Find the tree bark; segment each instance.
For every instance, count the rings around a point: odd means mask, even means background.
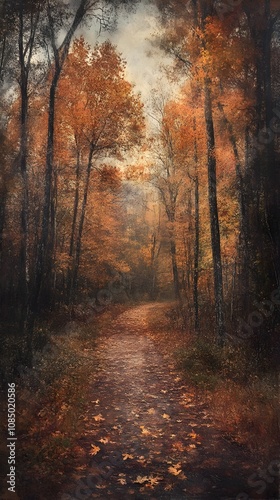
[[[172,264],[173,277],[174,287],[174,291],[176,300],[181,301],[180,287],[179,280],[179,276],[177,263],[176,246],[175,240],[174,240],[172,236],[170,243],[170,248]]]
[[[75,251],[75,240],[77,221],[79,202],[80,180],[80,153],[78,150],[77,155],[76,169],[75,192],[73,214],[70,242],[69,249],[69,256],[71,259],[70,266],[68,270],[67,283],[67,297],[68,303],[72,303],[71,302],[73,287],[74,261],[75,254],[74,249]]]
[[[86,211],[89,187],[92,164],[92,160],[94,152],[94,146],[95,145],[91,144],[89,152],[88,162],[85,182],[84,189],[82,205],[81,209],[81,213],[78,230],[75,253],[75,259],[73,272],[73,276],[71,297],[73,296],[73,292],[76,291],[77,287],[78,274],[80,263],[82,244],[82,238]]]
[[[196,173],[195,178],[195,233],[194,256],[194,266],[193,289],[194,314],[194,328],[196,333],[200,332],[199,331],[199,311],[198,292],[198,288],[199,268],[198,270],[199,262],[200,240],[200,228],[199,205],[199,183],[198,176]]]
[[[217,196],[216,162],[216,150],[212,107],[211,86],[211,81],[209,77],[206,77],[204,82],[205,100],[204,110],[205,114],[207,141],[207,153],[208,175],[208,191],[210,218],[211,240],[213,262],[214,280],[215,309],[216,315],[216,330],[219,344],[223,345],[225,336],[224,315],[223,280],[222,271],[220,236],[219,219],[218,215]]]
[[[249,234],[248,227],[249,223],[248,218],[248,212],[246,200],[246,186],[243,178],[241,161],[238,149],[237,142],[232,126],[225,113],[223,105],[218,101],[218,108],[222,116],[223,123],[229,134],[229,138],[232,148],[235,160],[235,165],[236,179],[238,195],[240,222],[240,237],[239,252],[241,259],[241,282],[240,282],[242,294],[242,303],[244,307],[244,313],[248,311],[249,303],[248,305],[249,293]]]
[[[24,1],[19,4],[18,19],[19,24],[18,35],[18,50],[20,70],[20,80],[19,80],[21,104],[20,117],[20,143],[19,158],[20,170],[22,181],[22,201],[20,222],[21,228],[21,239],[19,256],[20,260],[19,267],[19,276],[20,280],[19,284],[21,309],[20,314],[19,327],[21,334],[27,334],[27,343],[25,357],[27,362],[31,363],[32,351],[32,340],[34,319],[30,310],[30,277],[28,249],[29,241],[29,184],[28,167],[27,163],[28,159],[28,122],[29,106],[28,85],[36,33],[38,25],[40,13],[40,5],[36,6],[35,11],[28,14],[30,26],[28,32],[28,37],[26,40],[26,30],[24,24],[24,18],[27,14],[24,9]]]
[[[42,223],[42,231],[37,259],[36,274],[36,280],[33,298],[33,307],[37,310],[40,300],[40,295],[42,292],[42,285],[44,281],[45,305],[49,302],[51,294],[51,277],[53,270],[54,233],[51,229],[53,225],[55,216],[52,209],[53,203],[53,187],[54,137],[55,115],[55,108],[56,92],[61,72],[69,52],[70,44],[76,30],[90,7],[87,0],[80,0],[80,3],[70,27],[66,34],[59,48],[56,44],[56,35],[54,25],[53,16],[49,3],[47,13],[51,42],[54,58],[55,67],[50,89],[49,99],[48,131],[45,176],[45,180],[44,201]]]

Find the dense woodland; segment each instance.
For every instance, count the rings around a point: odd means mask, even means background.
[[[255,410],[259,400],[265,409],[268,424],[279,436],[279,422],[275,410],[280,349],[280,138],[280,66],[279,62],[280,8],[278,0],[188,0],[154,0],[160,25],[151,42],[156,51],[161,50],[171,62],[163,71],[171,89],[153,88],[148,105],[130,81],[124,57],[111,42],[109,34],[115,29],[119,14],[137,8],[137,2],[86,0],[2,0],[0,16],[0,90],[1,94],[0,151],[1,162],[0,179],[0,325],[4,348],[1,375],[4,382],[19,375],[18,366],[33,366],[45,326],[48,332],[72,320],[98,322],[103,313],[118,305],[124,308],[136,303],[166,302],[172,326],[168,335],[170,341],[178,332],[185,351],[181,353],[181,366],[205,382],[212,369],[223,366],[222,375],[236,390],[230,401],[237,401],[242,387],[252,382]],[[108,40],[91,46],[87,39],[88,30],[108,32]],[[215,398],[224,399],[227,389]],[[191,364],[196,355],[200,366]],[[253,412],[247,424],[252,429]],[[244,392],[242,405],[250,396]]]
[[[182,81],[182,88],[170,100],[160,89],[152,95],[153,127],[146,127],[141,99],[125,76],[125,62],[110,41],[90,47],[82,36],[75,38],[77,29],[94,21],[106,30],[113,21],[114,5],[85,0],[75,7],[61,2],[10,2],[2,1],[1,28],[1,196],[0,227],[1,255],[1,313],[3,321],[16,325],[26,341],[27,358],[32,349],[32,331],[41,314],[78,303],[86,297],[92,298],[111,281],[124,283],[127,297],[152,299],[175,295],[185,328],[199,332],[210,316],[220,344],[225,344],[227,336],[254,337],[257,349],[265,346],[269,352],[279,343],[273,334],[279,311],[267,302],[274,292],[274,304],[278,304],[277,288],[279,284],[279,118],[279,17],[278,4],[269,0],[249,1],[218,5],[211,1],[171,2],[157,2],[162,18],[162,31],[152,42],[174,58],[174,67],[169,70],[170,79]],[[123,163],[128,154],[132,161]]]

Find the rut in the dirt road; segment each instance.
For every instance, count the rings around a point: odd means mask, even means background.
[[[250,472],[247,467],[248,457],[242,448],[224,440],[210,418],[206,402],[201,400],[186,387],[170,362],[158,352],[153,341],[149,336],[148,317],[156,313],[161,304],[138,306],[124,313],[104,331],[98,347],[99,368],[92,390],[92,400],[88,406],[84,434],[79,444],[87,453],[86,458],[75,471],[62,496],[61,500],[86,498],[111,499],[202,499],[236,499],[241,492],[246,491],[246,482]],[[260,498],[254,492],[250,491],[250,498]]]

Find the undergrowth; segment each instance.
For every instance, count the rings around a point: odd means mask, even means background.
[[[277,375],[273,371],[264,373],[261,368],[259,370],[255,360],[254,355],[249,346],[244,345],[238,346],[228,345],[223,348],[218,347],[215,343],[203,338],[193,338],[187,348],[182,347],[175,352],[175,358],[179,367],[183,372],[186,379],[189,383],[201,389],[207,389],[214,417],[225,433],[234,434],[236,440],[241,443],[245,443],[253,450],[258,450],[268,455],[272,454],[280,438],[279,419],[279,383]]]
[[[165,305],[151,321],[152,335],[155,342],[167,357],[173,356],[176,366],[181,372],[187,384],[207,395],[213,417],[225,435],[231,435],[234,440],[247,445],[251,449],[267,457],[273,456],[277,451],[280,440],[279,415],[280,415],[279,378],[277,371],[266,359],[261,359],[256,355],[250,343],[228,344],[222,348],[217,345],[213,336],[208,332],[197,336],[191,334],[178,323],[178,315],[173,305]]]
[[[13,339],[13,349],[9,346],[9,357],[4,349],[2,369],[7,381],[16,383],[16,431],[18,439],[17,454],[17,483],[22,499],[35,500],[52,499],[57,497],[62,478],[73,466],[77,441],[83,434],[84,428],[85,409],[88,403],[92,377],[96,371],[97,363],[95,352],[96,341],[102,327],[112,320],[122,310],[121,306],[115,306],[86,322],[77,320],[59,323],[59,327],[55,328],[53,323],[41,325],[34,334],[33,345],[34,352],[32,369],[24,368],[20,356],[23,340],[17,337]],[[6,474],[7,460],[6,449],[0,450],[0,464],[2,469]],[[6,418],[1,425],[1,442],[5,444]],[[1,397],[4,408],[6,403],[6,393],[2,390]],[[44,497],[40,497],[39,491],[44,491]]]

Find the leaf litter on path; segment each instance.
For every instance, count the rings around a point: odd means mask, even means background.
[[[155,303],[135,307],[120,315],[111,325],[107,325],[96,349],[98,372],[94,375],[88,407],[87,417],[84,422],[85,432],[81,435],[79,445],[85,449],[88,455],[88,472],[83,479],[93,498],[120,500],[132,498],[151,498],[150,489],[154,498],[169,499],[173,493],[175,498],[193,498],[201,500],[216,500],[220,498],[235,497],[246,488],[248,455],[244,450],[224,441],[220,432],[215,427],[206,401],[196,399],[193,391],[183,384],[181,376],[175,371],[173,362],[162,355],[150,335],[149,317],[159,315],[164,305]],[[97,472],[96,485],[89,481],[91,463]],[[73,494],[76,485],[69,486],[69,477],[63,490]],[[77,471],[80,464],[77,456]]]

